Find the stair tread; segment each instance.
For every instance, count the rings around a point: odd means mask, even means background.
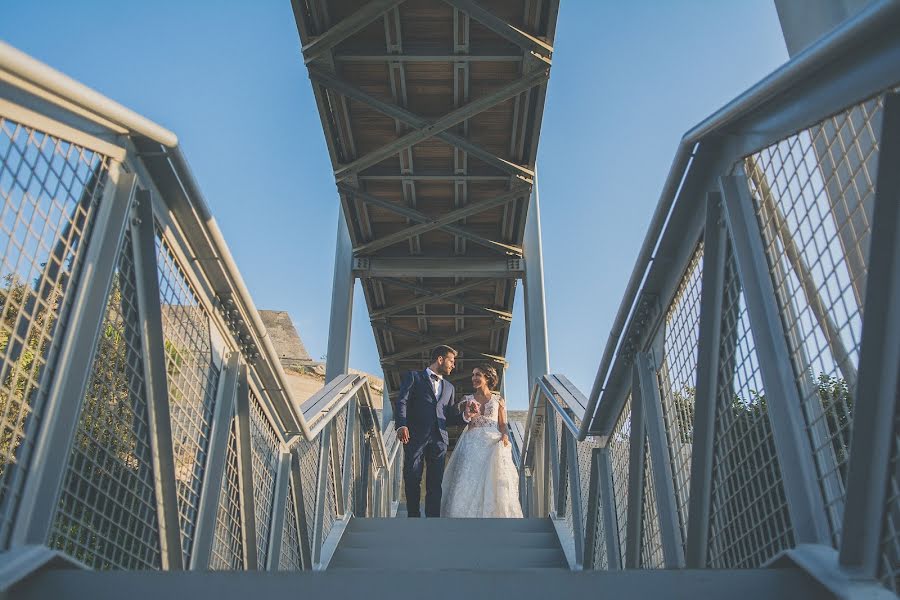
[[[339,546],[328,566],[329,570],[339,568],[383,568],[403,570],[422,568],[471,569],[564,568],[568,567],[564,554],[559,548],[508,548],[502,553],[482,553],[460,552],[455,548],[434,548],[429,552],[420,547],[412,548],[399,546],[378,548],[376,552],[370,548],[347,548]]]

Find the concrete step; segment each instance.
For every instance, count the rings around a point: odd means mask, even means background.
[[[407,571],[417,569],[465,569],[480,570],[503,569],[568,569],[568,564],[553,525],[549,519],[408,519],[351,519],[328,565],[328,569],[382,569]]]
[[[833,597],[799,569],[785,569],[624,571],[610,572],[575,572],[551,569],[494,571],[450,570],[419,570],[399,574],[394,571],[368,570],[309,572],[221,572],[205,571],[183,572],[49,570],[34,575],[7,591],[8,597],[18,600],[70,600],[89,598],[93,600],[157,600],[161,598],[213,598],[217,600],[239,600],[273,598],[388,598],[392,600],[458,600],[472,598],[493,598],[499,600],[546,600],[550,598],[609,598],[619,600],[699,600],[825,600]]]
[[[418,569],[460,569],[483,570],[536,569],[568,569],[568,564],[561,549],[547,548],[515,548],[483,550],[472,553],[469,548],[449,547],[445,545],[429,551],[420,546],[365,548],[364,549],[339,547],[328,565],[328,570],[347,569],[373,569],[406,571]]]

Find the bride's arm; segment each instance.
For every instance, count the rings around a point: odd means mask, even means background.
[[[498,420],[498,428],[502,436],[502,442],[505,447],[509,445],[506,408],[505,398],[500,397],[499,403]]]

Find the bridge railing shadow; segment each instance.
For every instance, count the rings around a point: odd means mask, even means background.
[[[528,514],[553,517],[568,536],[576,564],[585,569],[656,568],[756,568],[792,562],[831,588],[866,584],[900,591],[900,494],[898,418],[898,244],[900,239],[898,165],[900,134],[898,8],[896,3],[874,3],[684,136],[603,356],[593,390],[585,396],[563,376],[547,375],[535,382],[521,449],[522,498]]]

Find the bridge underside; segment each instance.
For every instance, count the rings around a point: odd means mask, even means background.
[[[454,381],[466,381],[472,367],[486,360],[504,367],[516,285],[525,273],[524,239],[559,0],[408,0],[341,1],[294,0],[294,11],[352,246],[353,275],[361,279],[388,390],[396,394],[403,371],[424,366],[431,347],[444,342],[460,350]]]

